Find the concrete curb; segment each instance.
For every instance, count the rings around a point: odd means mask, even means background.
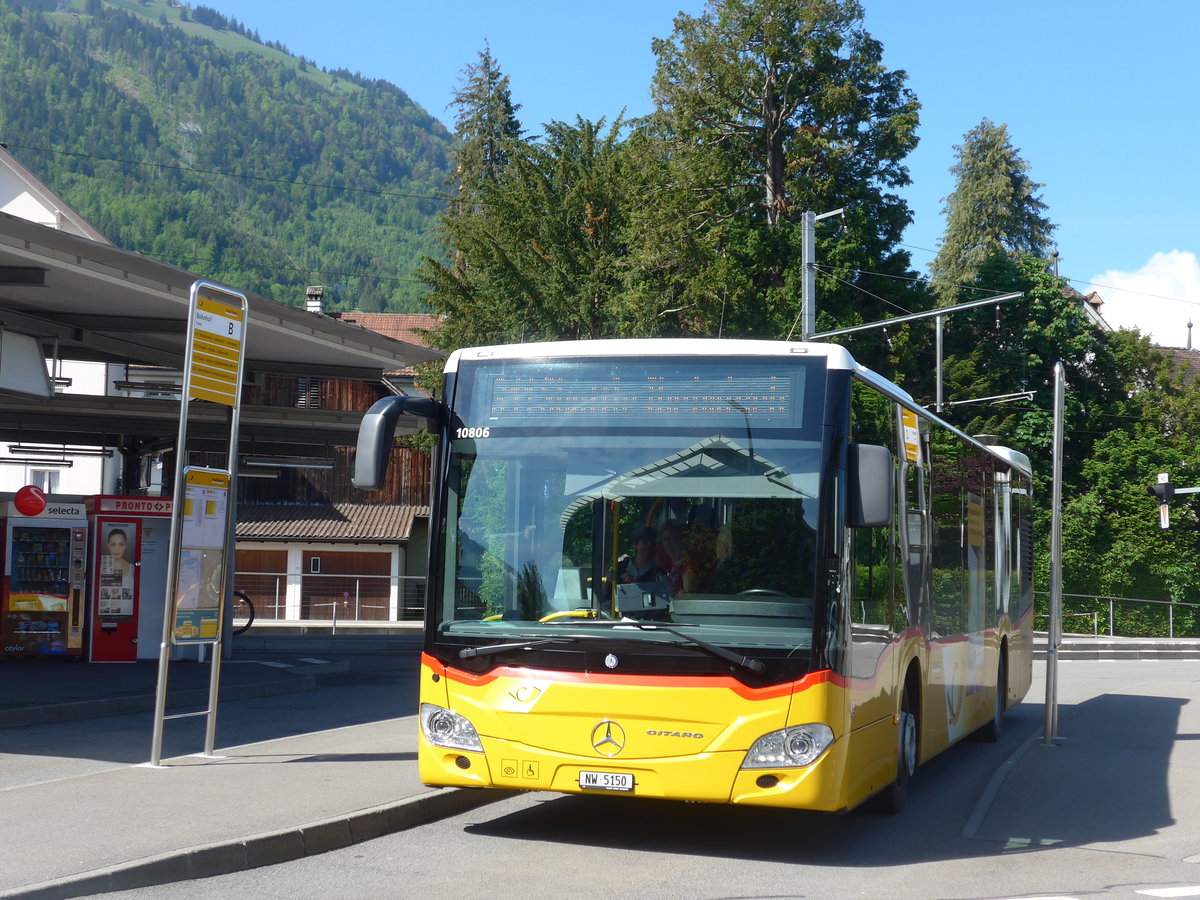
[[[0,710],[0,729],[128,714],[155,710],[156,696],[152,693]],[[241,684],[227,684],[220,687],[218,702],[279,695],[316,690],[319,675],[342,673],[349,670],[349,661],[344,660],[318,665],[298,667],[292,670],[282,670],[282,677],[265,681]],[[167,707],[172,708],[191,706],[203,708],[207,706],[209,693],[208,687],[172,690],[168,686]]]
[[[174,882],[211,877],[294,860],[348,846],[452,816],[514,796],[515,791],[472,789],[438,790],[342,816],[229,841],[216,842],[157,855],[56,880],[0,891],[0,900],[64,900],[115,891],[130,890]]]

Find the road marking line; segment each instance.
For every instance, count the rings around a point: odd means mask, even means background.
[[[969,839],[975,837],[985,818],[1007,775],[1025,753],[1037,742],[1042,739],[1039,735],[1035,734],[1029,737],[994,773],[962,831],[962,836]]]
[[[1200,886],[1184,886],[1180,887],[1138,890],[1136,893],[1148,896],[1163,898],[1190,897],[1200,896]]]
[[[314,658],[301,658],[299,661],[312,664],[320,664],[322,665],[330,663],[326,660]]]

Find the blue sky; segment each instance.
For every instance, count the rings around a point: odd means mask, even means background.
[[[907,160],[914,183],[905,193],[915,218],[904,239],[916,268],[925,271],[943,232],[942,201],[953,188],[954,146],[984,117],[1006,125],[1056,223],[1061,272],[1083,293],[1096,289],[1105,301],[1104,314],[1115,326],[1139,327],[1164,345],[1183,346],[1190,316],[1200,325],[1200,243],[1194,223],[1200,204],[1200,181],[1195,174],[1200,64],[1194,41],[1200,30],[1200,1],[1162,0],[1143,5],[1113,0],[863,0],[867,29],[884,45],[886,65],[908,71],[910,86],[922,104],[921,144]],[[462,73],[487,42],[509,80],[523,123],[534,133],[547,120],[641,115],[651,109],[648,87],[655,67],[650,40],[670,35],[676,12],[700,13],[701,0],[612,0],[599,4],[518,0],[463,0],[445,5],[398,0],[332,4],[325,0],[207,0],[209,5],[328,68],[343,67],[392,82],[449,126],[452,116],[446,107]]]

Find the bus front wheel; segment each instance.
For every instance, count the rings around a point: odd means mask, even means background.
[[[897,771],[895,781],[880,794],[879,805],[882,812],[889,814],[897,814],[903,807],[907,797],[909,784],[916,770],[919,750],[919,725],[911,690],[906,686],[902,697],[898,738],[898,748]]]

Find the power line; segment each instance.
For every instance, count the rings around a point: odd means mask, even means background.
[[[350,193],[444,203],[452,199],[449,195],[433,194],[419,194],[389,190],[336,185],[327,183],[235,173],[162,163],[136,160],[8,142],[3,142],[4,146],[22,150],[128,165],[150,167],[165,170],[235,179]],[[1200,301],[1101,284],[1067,276],[1063,276],[1068,283],[1200,307]],[[853,274],[885,278],[919,284],[925,280],[922,276],[908,276],[864,270],[851,270]],[[840,283],[859,289],[903,312],[907,310],[858,286],[851,285],[839,278]],[[955,284],[960,289],[991,293],[998,289],[964,284]],[[898,246],[937,255],[937,251],[916,245],[900,242]],[[327,274],[345,277],[383,278],[364,274],[330,272],[317,274]],[[834,267],[818,265],[814,268],[833,276]]]
[[[1157,294],[1109,285],[1104,285],[1079,279],[1067,278],[1069,282],[1096,288],[1139,296],[1176,302],[1188,305],[1200,306],[1200,300],[1194,300]]]
[[[316,270],[297,265],[291,266],[280,266],[276,270],[290,271],[307,275],[323,275],[350,278],[364,278],[385,281],[405,281],[424,284],[422,280],[414,275],[406,275],[397,270],[391,270],[383,274],[371,274],[359,272],[347,272],[328,270]],[[202,263],[214,265],[218,262],[213,257],[205,257],[181,255],[175,255],[161,260],[173,264],[180,265],[184,263]]]
[[[215,176],[248,181],[255,181],[292,186],[300,186],[342,192],[367,194],[384,197],[394,197],[430,201],[445,202],[448,198],[435,195],[422,195],[378,189],[339,186],[331,184],[244,174],[229,173],[217,170],[208,170],[185,166],[102,156],[85,153],[4,142],[6,146],[23,150],[138,166],[152,167],[166,170]]]
[[[904,308],[872,292],[867,290],[860,285],[854,284],[834,275],[834,279],[839,283],[854,290],[859,291],[905,314],[912,315],[911,311]]]
[[[1137,296],[1170,301],[1195,306],[1200,306],[1200,300],[1193,300],[1108,285],[1101,284],[1067,276],[1063,276],[1068,283],[1081,285],[1104,290],[1120,292]],[[899,243],[900,246],[936,255],[937,251],[911,244]],[[977,289],[967,285],[956,285],[957,287],[964,288]]]

